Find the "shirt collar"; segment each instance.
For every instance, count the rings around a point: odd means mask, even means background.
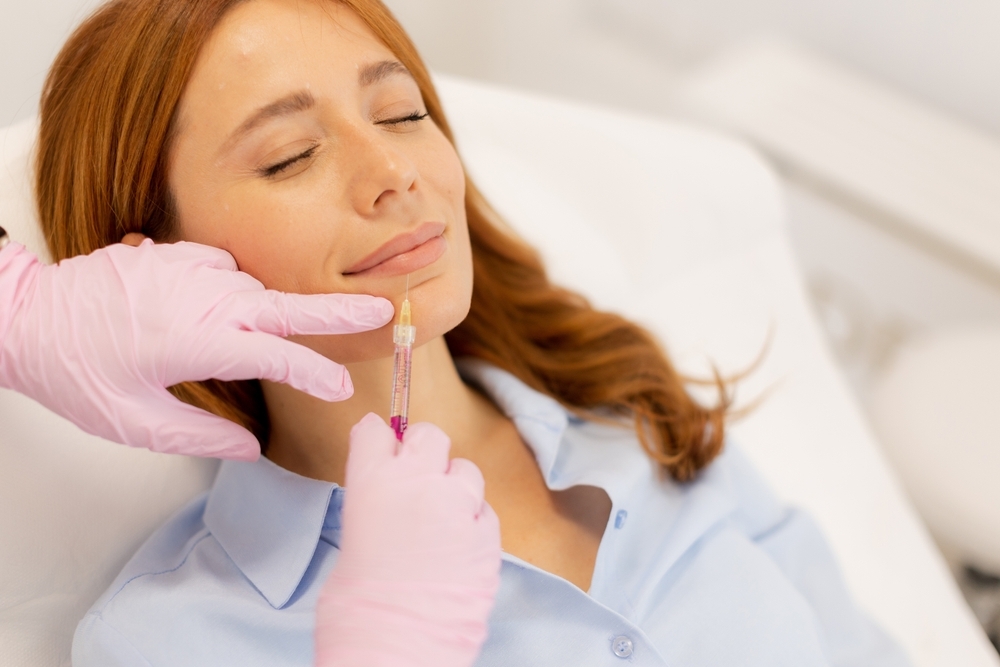
[[[262,456],[257,462],[224,461],[208,497],[204,518],[205,524],[230,558],[274,608],[280,608],[289,602],[298,587],[312,559],[325,524],[329,528],[339,521],[339,509],[344,489],[333,483],[307,478],[284,469]],[[552,398],[530,388],[514,376],[480,360],[468,358],[455,361],[463,380],[481,388],[514,423],[522,438],[532,450],[547,483],[551,486],[560,446],[570,418],[568,411]]]
[[[205,524],[231,559],[274,608],[285,606],[295,592],[312,559],[336,490],[342,491],[341,487],[333,483],[307,478],[284,469],[262,456],[257,462],[224,461],[208,497],[204,518]]]
[[[638,443],[632,422],[608,413],[604,422],[582,420],[550,396],[530,388],[515,376],[478,359],[464,358],[456,361],[456,365],[465,382],[481,387],[504,414],[514,422],[522,439],[532,451],[548,487],[556,492],[577,485],[590,485],[604,489],[617,506],[649,470],[657,468]]]

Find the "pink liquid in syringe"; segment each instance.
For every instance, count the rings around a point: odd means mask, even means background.
[[[396,434],[398,440],[402,441],[403,433],[407,427],[409,388],[412,349],[408,344],[397,345],[394,362],[393,381],[393,397],[390,418],[390,424]]]

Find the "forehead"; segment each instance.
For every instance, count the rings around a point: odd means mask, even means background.
[[[347,93],[345,86],[356,80],[359,67],[374,61],[396,58],[351,9],[334,0],[252,0],[237,5],[225,15],[200,52],[181,101],[180,115],[182,120],[192,120],[186,112],[191,107],[209,107],[219,111],[245,112],[295,89],[313,90],[319,98],[325,91]]]
[[[238,4],[224,16],[213,32],[205,49],[211,60],[234,58],[240,63],[249,62],[256,58],[320,49],[349,51],[360,48],[374,48],[384,54],[390,53],[354,11],[336,0],[252,0]]]

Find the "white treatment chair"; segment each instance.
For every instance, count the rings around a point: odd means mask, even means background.
[[[763,365],[738,387],[744,404],[769,389],[765,402],[731,430],[781,496],[813,513],[834,548],[856,600],[907,650],[919,667],[997,667],[1000,663],[962,599],[941,558],[899,487],[822,339],[786,238],[781,189],[772,170],[744,144],[689,126],[612,112],[440,76],[438,80],[466,165],[481,188],[512,226],[543,251],[554,279],[587,294],[597,306],[625,313],[655,329],[682,370],[706,377],[715,363],[725,374],[748,366],[772,337]],[[25,398],[0,392],[0,664],[16,667],[65,665],[75,623],[142,541],[174,510],[211,483],[216,463],[132,450],[89,437]],[[45,255],[31,205],[28,168],[36,127],[29,121],[0,134],[0,223],[35,251]]]

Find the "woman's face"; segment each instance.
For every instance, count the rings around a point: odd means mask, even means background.
[[[398,309],[408,280],[418,345],[455,327],[467,314],[472,292],[472,263],[464,204],[464,173],[454,148],[428,116],[418,87],[407,71],[352,11],[335,2],[288,0],[253,0],[231,9],[203,48],[180,103],[176,137],[170,158],[169,185],[178,209],[178,238],[226,249],[242,269],[272,289],[301,293],[357,293],[388,297]],[[299,341],[340,362],[362,361],[392,354],[391,336],[386,328],[352,336],[308,337]]]

